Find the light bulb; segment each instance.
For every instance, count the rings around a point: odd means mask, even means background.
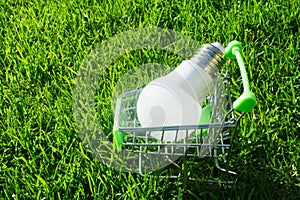
[[[138,98],[137,105],[137,113],[138,119],[142,127],[180,126],[198,124],[201,114],[201,110],[203,102],[209,90],[213,87],[214,79],[219,69],[224,63],[222,56],[224,52],[224,49],[220,43],[204,44],[195,56],[188,60],[184,60],[181,64],[170,73],[165,76],[156,79],[152,81],[143,88]],[[150,134],[151,137],[168,142],[172,142],[181,140],[194,131],[178,130],[180,131],[165,131],[162,139],[162,131],[152,131]]]

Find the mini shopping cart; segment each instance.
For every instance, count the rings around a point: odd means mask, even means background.
[[[235,172],[228,170],[227,164],[230,157],[231,147],[230,140],[234,135],[233,133],[236,129],[239,120],[243,115],[244,112],[250,112],[256,103],[255,95],[250,91],[250,87],[241,52],[241,46],[239,42],[233,41],[226,47],[224,56],[227,58],[232,58],[236,59],[240,69],[243,83],[244,91],[240,97],[233,102],[230,93],[230,79],[228,73],[219,73],[215,81],[214,86],[203,105],[201,116],[199,124],[179,126],[148,127],[141,127],[137,117],[136,102],[142,89],[125,92],[118,99],[116,105],[114,128],[114,140],[116,148],[120,151],[123,150],[138,155],[138,171],[143,177],[147,171],[151,164],[159,162],[154,158],[159,157],[163,159],[165,163],[175,166],[179,171],[174,174],[158,175],[162,177],[178,178],[186,171],[186,167],[178,164],[176,160],[182,157],[187,158],[202,158],[212,158],[216,169],[221,172],[225,172],[235,174]],[[162,136],[170,131],[176,134],[185,130],[187,137],[179,141],[168,142],[150,137],[151,132],[160,131]],[[208,182],[220,182],[220,180],[210,179],[204,179]],[[188,175],[189,179],[194,180],[197,178]],[[227,185],[234,182],[226,180]],[[221,167],[221,163],[227,167]],[[152,159],[154,162],[147,162]],[[193,133],[188,136],[191,131]]]

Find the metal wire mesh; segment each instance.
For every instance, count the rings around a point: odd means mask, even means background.
[[[232,107],[232,101],[230,97],[229,82],[229,76],[226,74],[219,74],[216,80],[213,88],[209,93],[203,106],[212,105],[211,119],[209,124],[201,124],[155,127],[141,127],[136,112],[136,103],[141,90],[134,90],[122,94],[117,103],[115,118],[116,122],[114,127],[123,134],[122,139],[122,145],[125,150],[145,154],[157,154],[169,156],[193,156],[204,157],[208,156],[219,157],[220,155],[224,156],[226,150],[230,145],[228,141],[230,137],[230,129],[236,126],[235,120]],[[170,143],[163,140],[165,134],[178,134],[179,131],[186,131],[186,137],[180,141],[176,139]],[[151,137],[151,132],[155,131],[161,131],[161,141]],[[191,131],[193,133],[188,135]]]

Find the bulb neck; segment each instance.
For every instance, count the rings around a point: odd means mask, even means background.
[[[225,59],[223,57],[224,49],[220,43],[214,43],[210,44],[206,44],[202,46],[199,50],[189,61],[193,62],[194,63],[198,66],[205,70],[212,78],[216,78],[217,74],[224,64],[225,63]]]

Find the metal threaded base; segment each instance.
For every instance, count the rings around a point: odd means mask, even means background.
[[[225,59],[223,58],[223,54],[222,50],[211,44],[204,44],[199,50],[190,60],[191,61],[205,70],[210,76],[214,78],[217,74],[218,72],[224,64],[225,63]]]

